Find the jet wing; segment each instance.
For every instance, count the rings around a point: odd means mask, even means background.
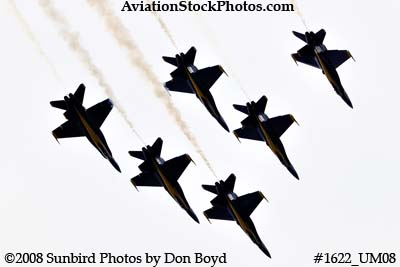
[[[294,59],[296,63],[299,62],[303,63],[316,68],[320,68],[317,62],[314,57],[314,52],[310,46],[309,45],[305,45],[304,47],[297,51],[297,53],[291,55],[293,59]]]
[[[320,68],[316,61],[315,60],[313,56],[301,56],[298,54],[292,54],[292,58],[294,59],[296,63],[299,62],[300,62],[305,64],[319,69]]]
[[[205,211],[204,210],[204,215],[205,215],[207,219],[211,219],[226,220],[233,221],[234,219],[232,215],[229,212],[227,208],[219,207],[213,207],[209,209]]]
[[[143,172],[131,179],[131,182],[135,187],[140,186],[144,186],[159,187],[163,186],[159,181],[153,172]]]
[[[237,129],[233,132],[237,138],[241,138],[254,140],[259,141],[264,141],[263,139],[258,132],[256,128],[250,127],[244,127]]]
[[[349,51],[345,50],[329,50],[324,52],[325,56],[328,58],[332,65],[335,69],[337,68],[346,61],[350,58],[352,57],[352,56]]]
[[[173,91],[185,93],[194,93],[192,89],[190,87],[188,81],[180,78],[175,78],[165,83],[164,86],[166,88],[170,91]]]
[[[185,170],[192,160],[188,154],[184,154],[184,155],[179,156],[169,160],[164,163],[164,167],[167,177],[175,181],[177,181]]]
[[[292,125],[292,123],[296,121],[295,118],[291,115],[282,115],[284,116],[280,116],[272,118],[266,121],[266,122],[274,131],[277,136],[278,137],[282,136],[285,131]]]
[[[253,212],[262,200],[265,198],[263,194],[259,191],[253,193],[247,194],[237,198],[237,199],[233,201],[241,215],[244,217],[249,217]]]
[[[209,90],[218,79],[224,72],[223,68],[221,66],[217,65],[217,66],[210,67],[199,70],[196,72],[192,74],[193,78],[200,89],[205,90]]]
[[[93,125],[95,127],[100,128],[112,109],[113,107],[113,103],[108,99],[105,100],[87,109],[87,115],[90,121]]]
[[[73,120],[69,120],[54,130],[53,131],[53,136],[57,139],[61,138],[65,138],[80,137],[85,136],[85,132],[83,128],[78,122]]]

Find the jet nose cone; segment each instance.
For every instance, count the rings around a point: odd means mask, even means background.
[[[343,98],[343,99],[348,106],[353,109],[353,105],[351,101],[347,95],[344,97]]]
[[[191,209],[187,210],[187,212],[193,220],[197,222],[199,225],[199,221],[196,215],[193,211],[194,210]]]
[[[121,173],[121,170],[119,166],[116,161],[112,158],[109,159],[109,160],[112,165],[117,171]]]
[[[218,120],[218,121],[223,128],[228,132],[230,132],[229,128],[226,123],[222,117],[221,116]]]
[[[292,175],[298,180],[299,180],[299,177],[296,171],[293,166],[294,165],[289,164],[291,165],[287,166],[287,168]]]
[[[258,245],[260,249],[267,257],[271,258],[271,256],[268,250],[264,244],[262,243],[260,244],[258,244]]]

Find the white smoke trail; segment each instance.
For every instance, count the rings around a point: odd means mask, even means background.
[[[22,28],[22,29],[34,45],[36,48],[39,54],[43,57],[50,67],[54,75],[57,79],[57,80],[61,82],[62,80],[55,67],[42,48],[40,44],[36,38],[29,25],[23,17],[21,13],[20,13],[16,4],[14,0],[10,0],[9,3],[12,10],[12,11],[19,22]]]
[[[160,25],[160,26],[164,32],[170,40],[171,42],[178,51],[178,47],[172,34],[166,24],[161,17],[156,11],[152,11],[153,16],[155,17]]]
[[[307,30],[308,32],[308,27],[306,23],[305,19],[301,11],[297,2],[297,0],[291,0],[291,2],[295,8],[295,10],[297,14],[300,18],[303,24]]]
[[[228,57],[227,57],[225,52],[220,47],[220,46],[213,33],[213,30],[209,28],[207,24],[202,16],[200,12],[196,12],[196,15],[194,16],[202,26],[204,29],[204,31],[213,47],[217,49],[218,55],[222,57],[222,64],[223,66],[230,78],[234,80],[238,86],[245,97],[250,101],[250,99],[241,82],[233,68],[231,67],[232,65]]]
[[[156,75],[146,61],[144,56],[136,44],[130,36],[130,32],[123,24],[108,5],[107,1],[87,0],[87,2],[97,10],[100,15],[104,18],[106,26],[117,41],[120,46],[126,49],[131,64],[142,72],[149,81],[154,94],[160,99],[165,106],[169,114],[174,118],[175,122],[179,127],[186,137],[191,143],[204,161],[211,172],[216,176],[216,174],[195,137],[177,109],[165,91],[161,87],[161,81],[159,81]]]
[[[106,80],[103,74],[98,67],[94,64],[89,52],[81,45],[80,40],[78,34],[69,30],[70,26],[68,22],[64,16],[55,8],[50,0],[40,0],[39,2],[41,7],[43,8],[46,14],[57,26],[59,30],[59,33],[67,43],[71,50],[77,54],[80,60],[94,77],[98,80],[100,86],[104,88],[105,92],[112,100],[115,106],[119,112],[122,116],[124,120],[129,126],[133,132],[139,139],[143,144],[145,144],[144,140],[140,135],[135,129],[133,123],[129,119],[125,109],[120,105],[111,87]]]

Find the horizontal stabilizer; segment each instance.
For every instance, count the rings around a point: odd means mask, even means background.
[[[145,160],[145,157],[143,152],[141,151],[130,151],[127,153],[133,157],[143,160]]]
[[[291,32],[298,38],[304,41],[305,42],[307,42],[305,35],[301,33],[294,31]]]
[[[135,186],[135,188],[138,186],[144,186],[159,187],[163,186],[159,181],[155,175],[154,173],[148,172],[144,172],[131,179],[131,183]]]
[[[337,68],[346,61],[350,58],[352,58],[352,56],[349,51],[345,50],[329,50],[324,52],[325,55],[329,60],[332,65],[332,67]]]
[[[87,114],[88,118],[95,128],[100,128],[109,114],[113,107],[113,102],[109,99],[107,99],[87,109]]]
[[[52,101],[51,100],[50,105],[53,107],[65,110],[67,110],[67,105],[65,101],[63,100],[58,100],[56,101]]]
[[[202,188],[207,191],[215,194],[218,194],[217,190],[215,185],[202,185]]]
[[[234,104],[233,107],[237,110],[248,115],[249,114],[248,111],[247,107],[242,105]]]
[[[288,114],[290,115],[285,115],[272,118],[267,121],[267,124],[270,125],[277,137],[278,137],[282,136],[285,131],[291,126],[293,122],[296,122],[295,118],[292,115]]]
[[[75,93],[74,94],[74,95],[78,101],[82,104],[84,99],[85,90],[85,86],[84,84],[80,84]]]
[[[252,118],[254,117],[249,116],[247,117],[243,120],[241,122],[242,126],[245,127],[256,127],[257,122]]]
[[[174,78],[174,79],[169,81],[164,84],[164,86],[167,90],[172,91],[184,93],[189,93],[193,94],[193,90],[190,87],[188,81],[180,78]]]
[[[166,174],[166,176],[170,179],[174,181],[177,181],[185,170],[192,160],[190,156],[188,154],[184,154],[184,155],[179,156],[169,160],[164,163],[164,167]]]
[[[145,161],[141,163],[138,167],[142,172],[151,172],[153,169],[150,161],[149,160],[145,160]]]
[[[178,66],[178,64],[176,58],[172,57],[163,56],[162,59],[166,62],[172,65],[177,66]]]
[[[185,79],[186,75],[186,74],[185,70],[183,66],[181,66],[179,67],[170,73],[170,75],[173,79],[178,78]]]
[[[224,72],[223,68],[221,66],[217,65],[217,66],[210,67],[199,70],[196,72],[192,74],[192,76],[195,81],[195,82],[200,89],[205,91],[210,89],[219,78]]]
[[[249,217],[257,207],[262,200],[266,198],[264,196],[260,191],[256,191],[258,192],[251,193],[238,197],[234,202],[238,210],[243,217]]]
[[[214,206],[225,206],[225,201],[223,195],[218,195],[213,199],[211,200],[211,204]]]
[[[209,209],[205,211],[204,210],[204,215],[208,220],[211,219],[225,220],[232,221],[234,220],[234,218],[229,212],[227,208],[221,207],[213,207]]]
[[[233,131],[233,132],[237,139],[241,138],[248,139],[259,141],[264,141],[262,137],[259,133],[256,128],[250,127],[242,127],[244,128],[240,128]]]

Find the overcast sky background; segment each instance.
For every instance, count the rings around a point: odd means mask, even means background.
[[[266,111],[270,117],[292,113],[301,126],[294,125],[283,135],[282,140],[289,158],[301,178],[297,182],[264,143],[246,140],[239,143],[232,133],[226,133],[195,97],[187,94],[172,93],[172,99],[201,146],[220,180],[233,173],[237,176],[235,192],[239,195],[259,190],[271,201],[261,203],[252,216],[259,234],[271,253],[273,259],[268,259],[234,222],[214,221],[210,225],[201,213],[209,207],[213,195],[203,190],[200,184],[213,184],[215,179],[193,147],[178,128],[160,100],[153,94],[149,81],[130,64],[126,50],[120,47],[105,26],[103,18],[85,1],[53,1],[56,8],[62,12],[101,71],[134,125],[149,145],[159,136],[165,140],[162,155],[166,160],[184,153],[190,154],[197,164],[188,167],[179,181],[189,202],[201,221],[197,225],[162,188],[140,188],[138,193],[128,180],[137,174],[140,161],[128,155],[127,150],[139,150],[143,145],[129,128],[115,108],[101,128],[122,171],[121,175],[104,159],[85,138],[60,140],[59,146],[50,132],[65,121],[61,111],[51,107],[48,101],[61,99],[83,82],[87,87],[84,104],[87,108],[107,98],[103,89],[59,34],[58,29],[35,1],[16,1],[19,12],[34,34],[37,43],[32,42],[8,1],[2,0],[0,6],[0,66],[2,86],[0,157],[1,166],[0,191],[0,257],[7,252],[53,252],[62,255],[72,252],[110,252],[116,255],[142,255],[146,252],[157,255],[167,252],[191,256],[195,251],[217,256],[226,251],[229,266],[238,266],[266,264],[273,267],[311,266],[316,252],[396,252],[400,255],[400,214],[398,210],[400,181],[399,154],[400,145],[398,71],[400,39],[398,33],[400,3],[396,1],[316,1],[306,0],[298,1],[309,30],[317,31],[322,27],[328,32],[324,44],[331,49],[349,49],[357,62],[349,60],[338,69],[343,85],[354,105],[353,111],[340,98],[320,71],[305,65],[296,66],[290,56],[305,44],[291,34],[291,30],[306,31],[297,13],[160,13],[171,31],[180,50],[186,52],[192,45],[197,48],[196,65],[201,68],[221,63],[230,76],[222,76],[211,89],[220,110],[231,130],[238,128],[244,116],[232,108],[232,104],[244,104],[248,100],[240,90],[240,83],[252,100],[258,100],[264,93],[269,99]],[[162,83],[168,80],[173,67],[162,61],[161,56],[172,56],[178,52],[150,13],[119,12],[124,1],[111,1],[110,6],[130,31],[131,37],[141,49],[147,61]]]

